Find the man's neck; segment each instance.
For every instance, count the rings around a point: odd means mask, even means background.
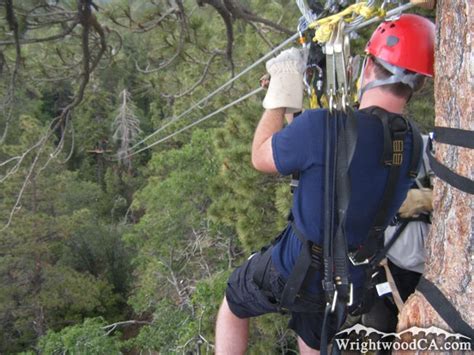
[[[403,98],[398,97],[385,91],[380,88],[376,87],[365,92],[360,103],[359,109],[361,109],[373,106],[377,106],[385,110],[390,112],[399,114],[403,114],[404,109],[407,101]]]

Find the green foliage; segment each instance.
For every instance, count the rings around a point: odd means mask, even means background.
[[[63,171],[57,162],[51,162],[47,169],[33,177],[30,184],[26,185],[20,209],[16,214],[9,227],[0,233],[0,244],[3,250],[0,256],[0,278],[3,285],[9,285],[0,289],[0,351],[15,352],[32,346],[36,338],[48,329],[60,329],[67,324],[81,321],[86,316],[108,315],[110,319],[122,315],[128,280],[128,255],[120,239],[122,230],[116,227],[107,226],[100,217],[100,204],[101,188],[95,183],[81,180],[77,172]],[[0,154],[16,154],[32,143],[44,129],[41,123],[32,117],[22,116],[19,126],[23,133],[16,144],[0,145]],[[0,214],[4,224],[7,220],[15,198],[27,173],[28,166],[18,168],[17,172],[4,182],[0,195]],[[53,147],[47,146],[46,151],[52,151]],[[39,160],[40,166],[47,161]],[[122,309],[117,307],[122,303]]]
[[[86,355],[121,354],[122,343],[119,339],[119,334],[115,332],[112,336],[107,334],[106,322],[101,318],[90,318],[85,320],[82,324],[67,327],[58,332],[49,331],[45,336],[41,338],[38,344],[38,350],[44,354],[63,354]]]
[[[137,268],[136,289],[130,301],[136,311],[141,312],[152,310],[157,303],[168,297],[178,304],[189,303],[188,289],[197,280],[216,269],[225,259],[221,256],[212,252],[223,248],[226,244],[219,235],[221,229],[215,224],[206,219],[206,211],[211,201],[208,192],[208,185],[217,172],[217,163],[211,141],[211,133],[197,130],[193,135],[191,142],[180,148],[156,154],[150,162],[147,172],[150,176],[144,188],[136,194],[133,207],[144,212],[140,220],[126,236],[126,241],[138,252],[134,262]]]

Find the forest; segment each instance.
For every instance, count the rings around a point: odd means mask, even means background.
[[[284,225],[291,200],[289,177],[264,175],[251,168],[250,149],[254,131],[262,112],[263,90],[188,129],[188,125],[259,88],[259,78],[266,72],[263,62],[212,96],[208,95],[295,33],[301,13],[293,0],[0,0],[0,292],[0,354],[66,354],[213,353],[215,317],[231,270],[275,237]],[[249,354],[296,353],[295,335],[286,329],[287,318],[271,314],[252,323]],[[410,102],[408,113],[426,133],[434,124],[433,82]],[[374,24],[354,35],[352,50],[360,55]],[[435,18],[435,11],[416,9],[428,17]]]

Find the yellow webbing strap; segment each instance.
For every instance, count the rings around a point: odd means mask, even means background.
[[[341,12],[315,21],[309,25],[309,29],[315,29],[315,34],[313,41],[321,43],[325,43],[329,40],[334,29],[338,22],[342,19],[349,23],[353,18],[353,14],[363,16],[366,20],[377,16],[380,17],[385,17],[386,12],[383,8],[368,6],[366,2],[361,2],[349,6]],[[352,18],[345,18],[349,16]]]
[[[317,100],[317,98],[316,93],[314,88],[311,88],[310,104],[310,108],[313,109],[315,109],[319,107]]]

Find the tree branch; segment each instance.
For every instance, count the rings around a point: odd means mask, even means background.
[[[219,55],[219,53],[215,52],[214,52],[209,59],[206,64],[202,74],[198,80],[192,85],[187,89],[182,92],[172,95],[162,95],[167,99],[171,97],[174,99],[177,99],[187,95],[193,92],[197,87],[203,83],[209,71],[210,66],[212,63],[215,57]]]
[[[227,42],[226,55],[228,60],[231,67],[232,73],[234,72],[233,53],[233,44],[234,40],[233,25],[233,15],[220,0],[197,0],[198,6],[203,6],[204,4],[208,4],[214,8],[219,14],[222,18],[224,22],[226,28]]]
[[[223,0],[225,6],[232,14],[235,18],[239,18],[249,22],[252,21],[261,23],[273,28],[280,32],[290,35],[294,35],[294,32],[274,22],[258,16],[253,13],[248,9],[244,7],[239,3],[232,0]]]

